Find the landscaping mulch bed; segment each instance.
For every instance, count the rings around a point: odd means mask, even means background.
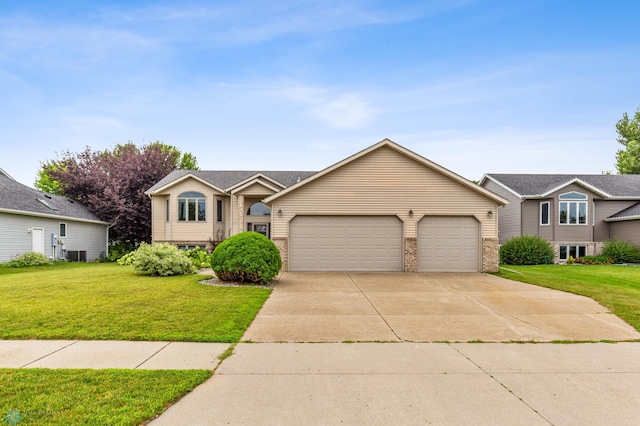
[[[200,281],[199,280],[200,284],[212,286],[227,287],[251,287],[271,289],[274,288],[277,283],[277,279],[273,279],[271,283],[266,285],[250,283],[234,282],[223,282],[219,280],[215,277],[210,269],[206,269],[198,272],[203,275],[210,275],[211,278],[204,280]]]

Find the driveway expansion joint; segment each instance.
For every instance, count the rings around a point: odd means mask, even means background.
[[[391,332],[395,335],[398,341],[402,342],[404,341],[396,332],[391,326],[385,317],[378,309],[363,290],[358,285],[352,277],[351,273],[347,273],[347,275],[351,281],[375,311],[377,314],[389,328]]]

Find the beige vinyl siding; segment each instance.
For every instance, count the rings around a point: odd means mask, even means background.
[[[162,196],[153,196],[151,200],[152,204],[152,219],[151,223],[152,229],[152,241],[164,241],[168,239],[171,234],[171,222],[174,218],[170,211],[170,222],[165,221],[166,215],[166,200],[172,201],[168,195]]]
[[[640,220],[631,220],[627,221],[610,222],[610,239],[617,239],[627,241],[629,241],[633,244],[640,246]]]
[[[275,193],[275,191],[257,182],[237,192],[237,194],[242,194],[246,196],[256,196],[264,198]],[[274,186],[272,183],[270,186]]]
[[[612,215],[636,203],[638,201],[607,200],[595,200],[595,218],[594,237],[594,241],[603,241],[612,238],[613,224],[602,221]],[[639,222],[636,226],[640,226]],[[619,229],[627,229],[623,227]]]
[[[303,215],[397,215],[405,224],[404,233],[406,237],[416,237],[416,224],[423,215],[474,215],[481,223],[482,237],[496,237],[497,214],[487,215],[488,210],[496,211],[496,202],[445,176],[388,147],[382,147],[339,168],[303,186],[301,190],[294,191],[274,201],[273,212],[282,209],[282,216],[273,215],[273,237],[286,237],[288,233],[288,223],[296,214]],[[409,217],[409,210],[413,211],[413,217]]]
[[[498,211],[499,215],[499,230],[498,234],[500,245],[510,238],[521,235],[521,198],[488,178],[483,186],[483,187],[508,200],[509,204],[499,207]]]
[[[210,238],[215,239],[218,234],[218,229],[224,229],[224,223],[216,222],[216,196],[222,196],[219,192],[197,180],[189,178],[178,183],[153,196],[152,234],[154,241],[206,241]],[[180,194],[192,191],[202,193],[206,199],[206,220],[201,222],[178,222],[178,198]],[[165,206],[167,197],[169,198],[169,213],[170,221],[166,222]]]

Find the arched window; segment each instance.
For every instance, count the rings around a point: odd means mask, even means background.
[[[580,200],[587,200],[589,196],[574,191],[574,192],[565,193],[559,195],[559,224],[564,225],[587,225],[587,215],[588,205],[587,201],[577,201]]]
[[[267,216],[271,215],[271,209],[261,202],[260,202],[252,204],[247,211],[247,215],[254,216]]]
[[[202,193],[191,191],[182,193],[178,197],[178,221],[206,221],[206,198]]]

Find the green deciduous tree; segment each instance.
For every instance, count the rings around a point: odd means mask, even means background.
[[[617,122],[616,129],[618,136],[617,141],[625,147],[617,151],[616,158],[616,167],[619,174],[640,174],[640,106],[635,113],[633,118],[629,118],[628,114],[624,113],[622,119]]]

